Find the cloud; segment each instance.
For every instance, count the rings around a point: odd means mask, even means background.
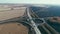
[[[60,5],[60,0],[0,0],[0,3],[23,3],[34,4],[53,4]]]

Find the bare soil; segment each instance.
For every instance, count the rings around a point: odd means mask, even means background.
[[[15,22],[16,23],[10,23],[4,24],[0,24],[0,34],[28,34],[28,28],[25,26],[19,23]]]
[[[4,10],[0,11],[0,21],[9,19],[22,16],[24,15],[26,8],[27,7],[21,7],[20,9],[16,9],[10,10]]]

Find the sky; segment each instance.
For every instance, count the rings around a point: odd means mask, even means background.
[[[18,3],[29,4],[49,4],[60,5],[60,0],[0,0],[0,3]]]

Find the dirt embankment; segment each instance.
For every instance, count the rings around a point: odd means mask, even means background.
[[[54,23],[55,22],[56,22],[60,23],[60,17],[50,17],[48,20]]]

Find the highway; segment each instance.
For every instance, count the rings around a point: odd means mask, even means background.
[[[35,14],[35,12],[33,12],[33,10],[29,12],[32,12],[31,14],[33,14],[33,16],[37,17],[37,19],[39,18],[40,19],[43,21],[42,24],[40,23],[40,25],[39,26],[41,26],[44,29],[44,31],[46,31],[47,34],[59,34],[54,28],[50,26],[49,24],[48,25],[44,18],[41,18]],[[37,24],[34,24],[37,25]],[[34,14],[33,13],[34,13]],[[39,23],[38,24],[39,24]],[[38,27],[38,26],[37,26]],[[41,30],[41,29],[40,29]]]
[[[29,11],[29,8],[27,8],[27,14],[30,20],[31,20],[31,24],[36,33],[37,34],[41,34],[41,33],[34,21],[33,21]]]

